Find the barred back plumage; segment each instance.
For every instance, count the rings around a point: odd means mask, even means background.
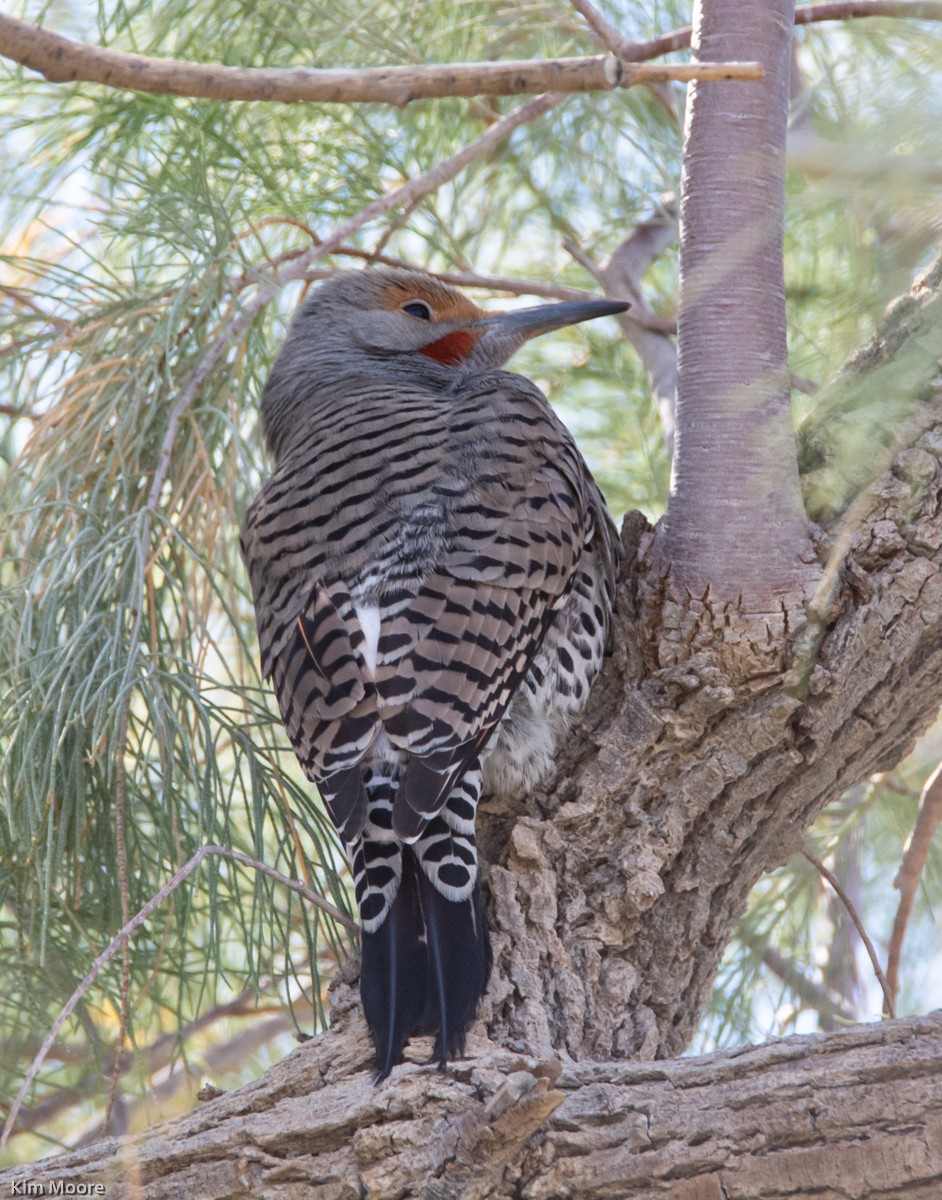
[[[526,337],[627,307],[615,302],[556,304],[489,317],[457,291],[418,271],[376,269],[339,275],[313,292],[300,308],[264,391],[261,414],[277,468],[246,514],[241,542],[253,589],[263,670],[271,678],[289,737],[306,775],[316,783],[351,857],[362,930],[361,995],[376,1049],[378,1078],[388,1074],[414,1032],[434,1033],[439,1062],[460,1054],[492,964],[478,872],[473,823],[481,789],[520,796],[551,772],[557,737],[585,703],[604,651],[612,605],[618,541],[604,502],[570,435],[537,387],[523,377],[498,369]]]

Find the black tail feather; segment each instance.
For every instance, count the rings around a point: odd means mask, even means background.
[[[375,1082],[381,1082],[401,1060],[404,1047],[421,1019],[426,1003],[427,953],[416,866],[409,851],[404,856],[402,875],[398,892],[382,925],[374,932],[361,931],[361,994],[366,1018],[376,1051]]]
[[[407,1041],[414,1033],[436,1035],[434,1054],[440,1065],[463,1054],[467,1032],[487,984],[493,960],[480,883],[476,882],[470,899],[458,902],[448,900],[437,891],[420,868],[410,847],[403,845],[400,887],[387,917],[378,930],[361,934],[361,995],[376,1054],[376,1082],[384,1079],[401,1059]]]
[[[467,900],[456,902],[448,899],[436,890],[423,872],[419,869],[419,886],[428,944],[428,979],[425,991],[426,1001],[420,1032],[436,1035],[433,1055],[443,1068],[447,1060],[464,1054],[467,1031],[474,1019],[479,1002],[487,985],[492,964],[490,938],[479,880],[475,881],[473,892]]]

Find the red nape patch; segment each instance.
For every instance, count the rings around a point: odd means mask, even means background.
[[[457,365],[465,359],[474,346],[474,339],[471,334],[464,331],[457,331],[447,335],[436,341],[421,348],[420,353],[444,365]]]

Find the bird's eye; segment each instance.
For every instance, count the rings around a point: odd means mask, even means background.
[[[402,306],[402,311],[422,320],[429,321],[432,317],[432,312],[430,306],[423,301],[416,300],[409,302]]]

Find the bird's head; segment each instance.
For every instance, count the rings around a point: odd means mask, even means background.
[[[302,396],[329,391],[342,395],[356,384],[386,382],[393,378],[443,389],[465,374],[501,368],[529,338],[572,324],[624,311],[629,305],[622,301],[592,300],[554,303],[490,314],[458,290],[419,270],[382,267],[338,273],[310,293],[296,314],[263,395],[262,410],[267,440],[277,454],[282,426]]]

